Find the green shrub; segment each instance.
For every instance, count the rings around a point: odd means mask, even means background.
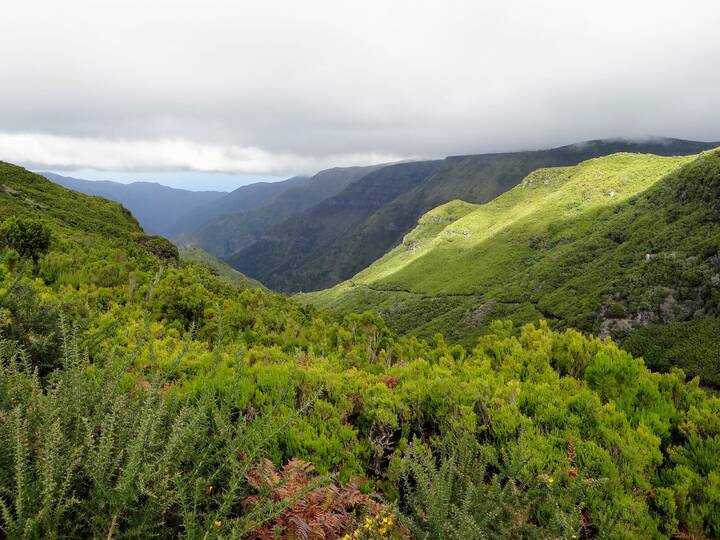
[[[244,536],[285,509],[289,501],[274,502],[251,490],[245,476],[251,465],[259,461],[265,444],[297,414],[247,417],[236,407],[234,393],[219,395],[209,389],[191,399],[170,392],[169,381],[149,373],[150,379],[129,375],[133,361],[124,358],[107,362],[104,366],[89,364],[74,335],[64,335],[63,369],[56,371],[45,386],[22,352],[11,353],[0,341],[0,531],[10,538],[69,537],[79,538],[146,537],[175,538],[181,531],[186,537]],[[255,495],[252,510],[243,511],[242,500],[251,494]]]
[[[0,225],[0,245],[13,249],[18,252],[21,256],[31,258],[36,264],[40,256],[48,251],[50,245],[51,235],[50,229],[42,222],[37,220],[20,218],[16,216],[11,216],[3,221]]]
[[[177,247],[164,237],[151,235],[141,235],[138,239],[138,244],[144,249],[154,256],[162,260],[172,262],[177,262],[179,259],[179,252]]]

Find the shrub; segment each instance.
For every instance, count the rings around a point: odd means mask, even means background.
[[[149,253],[162,260],[176,263],[179,259],[179,252],[177,247],[164,237],[151,235],[141,235],[138,239],[138,244]]]
[[[527,462],[520,451],[497,454],[490,446],[483,446],[469,437],[463,436],[446,445],[437,457],[416,440],[409,448],[404,461],[404,516],[410,531],[418,538],[442,538],[461,540],[473,538],[521,538],[552,537],[565,538],[576,537],[581,528],[582,513],[578,504],[580,484],[560,486],[549,475],[528,479],[521,473]]]
[[[21,256],[31,258],[36,264],[41,254],[48,252],[50,246],[51,234],[50,230],[45,224],[40,221],[32,219],[24,219],[16,216],[12,216],[3,221],[0,225],[0,245],[13,249],[18,252]]]
[[[209,390],[191,400],[172,392],[171,383],[157,374],[149,379],[128,375],[133,361],[126,359],[108,362],[106,366],[90,365],[74,336],[64,335],[63,369],[55,372],[45,387],[23,353],[13,352],[0,341],[0,530],[8,538],[65,537],[147,537],[174,538],[181,529],[188,537],[245,536],[281,511],[274,502],[263,495],[256,496],[253,513],[243,512],[241,502],[252,493],[244,474],[261,457],[263,445],[292,418],[279,415],[261,415],[247,421],[234,404],[236,397],[231,393],[222,398]]]

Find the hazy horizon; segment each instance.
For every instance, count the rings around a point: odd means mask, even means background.
[[[47,172],[81,180],[94,181],[107,181],[128,184],[140,182],[156,183],[168,187],[192,191],[211,191],[230,192],[240,187],[260,182],[279,182],[295,176],[311,176],[321,171],[316,171],[296,175],[268,176],[226,172],[180,171],[109,171],[86,168],[84,169],[59,169],[53,170],[33,169],[33,172],[42,173]],[[610,137],[603,139],[608,141],[625,139],[639,141],[678,139],[677,137],[653,135],[628,138],[629,137]],[[538,147],[540,148],[511,148],[498,150],[502,152],[529,151],[548,149],[552,147]],[[586,143],[597,138],[580,141],[570,141],[553,147]],[[417,159],[442,159],[448,156],[424,156]],[[376,163],[358,163],[352,165],[371,165]],[[717,141],[710,140],[698,142],[720,142],[720,136]],[[468,154],[480,154],[484,152],[471,152]],[[329,164],[328,169],[335,166]]]
[[[290,176],[271,176],[249,175],[237,173],[206,172],[194,171],[107,171],[91,169],[52,170],[42,169],[33,169],[33,172],[41,173],[48,172],[75,179],[93,181],[107,181],[128,184],[140,182],[155,183],[168,187],[192,191],[213,191],[230,192],[240,187],[259,182],[276,182],[286,180]]]

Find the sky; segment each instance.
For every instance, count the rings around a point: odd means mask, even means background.
[[[662,136],[720,141],[720,3],[716,0],[607,0],[600,2],[569,0],[318,1],[160,0],[4,0],[0,16],[0,160],[74,176],[122,180],[164,178],[163,183],[195,189],[226,189],[258,179],[278,179],[331,167],[484,152],[545,148],[594,138]]]

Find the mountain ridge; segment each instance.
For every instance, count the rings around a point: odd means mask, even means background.
[[[192,191],[172,188],[156,182],[139,181],[126,184],[112,181],[93,181],[64,176],[49,172],[37,173],[62,186],[89,195],[100,196],[121,203],[137,217],[144,229],[151,233],[171,236],[177,233],[175,224],[180,217],[201,205],[223,197],[226,193],[215,191]]]
[[[331,197],[355,181],[367,174],[386,165],[379,165],[348,167],[335,167],[321,171],[311,177],[281,186],[270,196],[258,201],[251,206],[225,202],[230,196],[214,204],[225,204],[224,213],[208,220],[198,228],[177,238],[179,244],[195,244],[218,257],[227,257],[254,243],[271,227]]]
[[[244,273],[258,279],[271,288],[285,292],[311,291],[326,288],[349,278],[400,242],[424,213],[439,205],[454,199],[461,199],[470,202],[487,202],[515,186],[528,174],[541,167],[576,164],[587,159],[620,151],[654,152],[660,155],[691,154],[714,147],[719,144],[664,138],[641,141],[616,138],[586,141],[551,149],[448,157],[440,160],[412,162],[425,164],[426,170],[401,190],[392,193],[379,205],[369,204],[365,210],[358,210],[358,200],[362,200],[364,188],[370,193],[379,192],[373,182],[382,174],[388,183],[393,182],[391,172],[403,170],[404,164],[393,165],[394,169],[381,169],[349,186],[323,205],[311,208],[269,229],[260,240],[227,258],[229,264]],[[354,209],[345,220],[336,210],[343,207]]]
[[[670,325],[666,331],[693,333],[693,327],[671,327],[684,321],[713,319],[720,316],[720,273],[713,262],[720,248],[720,215],[712,195],[720,176],[720,151],[712,150],[695,157],[665,157],[637,154],[619,154],[591,159],[573,167],[556,167],[534,171],[518,186],[487,204],[449,203],[431,210],[397,247],[347,281],[328,290],[299,297],[325,308],[379,311],[397,331],[409,331],[425,337],[442,331],[452,339],[470,343],[484,332],[491,319],[510,318],[519,323],[547,319],[561,325],[622,339],[655,324]],[[663,364],[683,365],[710,384],[720,385],[720,364],[706,363],[703,358],[714,358],[710,341],[682,358],[665,359]],[[634,338],[633,354],[645,354],[640,338]],[[692,199],[692,193],[705,193],[704,199]],[[650,355],[651,366],[661,362]]]

